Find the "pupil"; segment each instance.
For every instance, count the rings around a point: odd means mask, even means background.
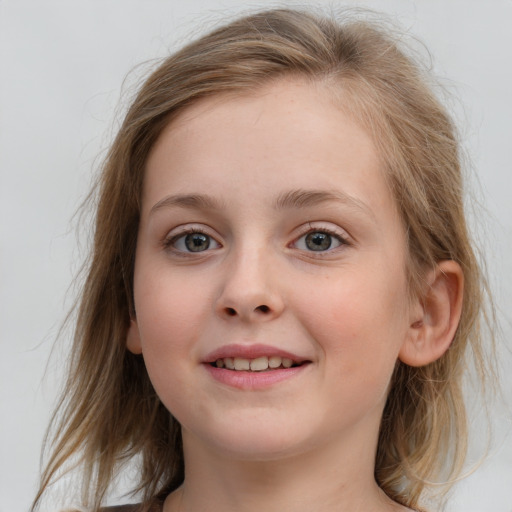
[[[185,244],[188,250],[192,252],[199,252],[208,249],[210,242],[208,236],[200,233],[193,233],[187,235],[185,239]]]
[[[305,241],[307,246],[310,250],[317,251],[321,251],[329,249],[331,245],[331,237],[328,233],[314,232],[307,235]]]

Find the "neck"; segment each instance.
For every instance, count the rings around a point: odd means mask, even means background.
[[[328,443],[303,453],[282,457],[277,460],[254,461],[242,460],[207,448],[184,431],[184,442],[186,467],[184,484],[166,500],[164,512],[194,512],[206,510],[210,512],[262,512],[280,512],[284,511],[297,512],[364,512],[373,511],[386,512],[406,510],[390,500],[376,484],[373,473],[376,443],[356,444],[357,450],[351,445],[335,445]]]

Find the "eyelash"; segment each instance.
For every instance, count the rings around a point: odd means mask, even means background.
[[[194,227],[195,228],[185,228],[178,233],[169,237],[166,237],[163,241],[163,245],[164,249],[171,251],[176,255],[185,257],[195,253],[193,251],[179,250],[174,245],[181,239],[185,239],[187,236],[197,234],[203,235],[209,239],[209,246],[213,242],[221,248],[221,245],[217,240],[203,229]],[[197,251],[197,253],[208,252],[209,247],[204,251]]]
[[[333,252],[341,249],[345,246],[352,246],[351,242],[347,238],[347,237],[332,229],[326,228],[322,226],[319,227],[313,226],[310,223],[307,230],[294,240],[290,245],[291,246],[297,245],[297,242],[311,234],[316,233],[326,234],[339,242],[339,246],[332,248],[330,247],[325,250],[313,251],[315,250],[309,250],[301,249],[305,252],[316,257],[325,257]]]
[[[181,239],[185,240],[186,236],[197,234],[203,235],[209,239],[209,246],[203,251],[197,251],[198,254],[204,252],[209,252],[210,246],[212,242],[218,246],[214,249],[223,247],[214,237],[204,230],[200,228],[195,227],[193,228],[185,228],[178,233],[164,239],[162,244],[165,250],[171,251],[175,254],[184,257],[192,255],[196,251],[181,250],[176,248],[175,244]],[[339,245],[333,248],[329,247],[325,250],[316,250],[298,249],[304,252],[310,253],[316,257],[322,257],[335,251],[344,246],[349,246],[352,244],[346,238],[334,230],[323,227],[317,227],[309,225],[307,230],[287,246],[293,248],[302,239],[313,233],[319,233],[328,235],[337,241]]]

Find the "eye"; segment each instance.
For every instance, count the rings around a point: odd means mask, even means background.
[[[297,239],[294,244],[296,248],[306,251],[323,252],[334,249],[342,245],[347,243],[341,236],[324,230],[318,230],[314,231],[311,231]]]
[[[214,238],[207,234],[200,231],[191,231],[193,232],[188,232],[172,237],[166,241],[166,246],[172,248],[175,252],[190,253],[195,253],[204,252],[210,249],[216,249],[220,247],[220,245]]]

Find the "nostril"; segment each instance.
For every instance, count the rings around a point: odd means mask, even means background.
[[[226,311],[229,316],[235,316],[236,314],[236,310],[232,308],[228,307],[227,309],[226,307]]]
[[[259,306],[255,309],[261,311],[262,313],[266,313],[269,312],[270,308],[269,307],[265,305],[260,305],[262,306]]]

